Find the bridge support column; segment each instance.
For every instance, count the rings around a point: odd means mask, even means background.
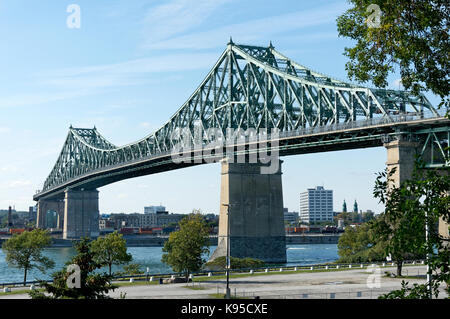
[[[407,141],[400,139],[383,144],[387,151],[387,160],[386,164],[389,172],[394,168],[396,169],[395,173],[391,176],[392,180],[392,186],[399,187],[402,182],[411,178],[414,169],[414,165],[418,148],[420,143],[415,142]]]
[[[414,166],[417,152],[419,151],[419,147],[424,147],[417,142],[407,141],[400,139],[384,144],[384,145],[387,150],[387,160],[386,164],[389,171],[395,167],[396,171],[391,178],[393,179],[391,183],[392,186],[399,187],[402,182],[411,178],[414,170]],[[450,238],[449,231],[450,225],[440,218],[439,223],[439,232],[442,237]],[[443,169],[437,172],[440,174],[449,176],[449,169]],[[430,160],[429,158],[425,158],[425,160]]]
[[[84,237],[99,237],[99,219],[98,190],[65,190],[65,196],[64,222],[63,235],[63,239],[76,239]]]
[[[55,228],[62,229],[62,222],[64,214],[64,200],[42,200],[42,199],[38,201],[37,217],[36,222],[36,227],[42,229],[51,228],[53,227],[48,227],[47,220],[47,214],[49,211],[56,212],[57,216],[57,221],[56,225],[51,225]]]
[[[277,172],[273,174],[261,174],[261,167],[270,165],[229,163],[225,159],[222,163],[221,192],[221,201],[219,221],[218,247],[211,257],[211,260],[226,255],[228,226],[227,211],[229,212],[230,224],[229,230],[230,238],[230,256],[241,258],[247,257],[255,258],[268,262],[286,262],[286,245],[284,225],[281,168],[282,161],[279,161],[279,167]]]

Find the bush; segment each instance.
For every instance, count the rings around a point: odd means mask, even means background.
[[[230,257],[230,263],[231,269],[238,269],[255,268],[259,268],[264,267],[265,263],[261,260],[250,258],[244,258]],[[212,261],[207,262],[204,267],[206,269],[213,269],[222,270],[226,269],[226,257],[222,256],[217,258]]]

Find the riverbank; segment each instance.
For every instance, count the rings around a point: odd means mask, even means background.
[[[313,234],[291,235],[286,235],[286,244],[337,244],[340,236],[340,234]],[[154,236],[132,235],[124,235],[128,247],[162,247],[167,240],[169,236]],[[69,240],[58,238],[52,238],[52,243],[51,247],[73,247],[74,240]],[[216,246],[218,241],[217,236],[210,236],[210,245]],[[4,237],[0,239],[0,245],[8,238]]]

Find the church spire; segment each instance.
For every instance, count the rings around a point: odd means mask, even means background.
[[[344,200],[342,208],[342,212],[347,212],[347,205],[345,199]]]

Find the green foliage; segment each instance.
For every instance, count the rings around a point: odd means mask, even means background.
[[[386,294],[379,296],[379,299],[427,299],[429,298],[427,286],[426,284],[415,284],[411,287],[408,286],[408,282],[402,281],[401,285],[402,287],[401,289],[392,291]],[[434,290],[436,299],[438,297],[437,290],[437,286]]]
[[[100,237],[91,243],[91,248],[95,255],[94,256],[95,261],[101,264],[109,266],[109,274],[112,275],[112,265],[117,265],[129,263],[132,259],[132,255],[127,253],[127,249],[126,242],[122,235],[116,231],[110,234],[109,234],[104,237]]]
[[[27,272],[32,269],[36,268],[45,273],[45,269],[54,267],[54,262],[48,258],[42,255],[43,248],[51,244],[51,238],[47,231],[38,229],[31,231],[26,231],[21,234],[16,234],[2,244],[2,249],[6,256],[6,261],[10,267],[18,268],[24,270],[24,285],[26,284]]]
[[[417,163],[416,168],[411,179],[404,182],[399,187],[395,187],[391,180],[392,171],[380,173],[377,178],[374,193],[375,197],[379,198],[381,203],[385,204],[385,212],[383,218],[379,219],[376,229],[381,239],[388,241],[387,251],[397,263],[398,267],[397,275],[401,276],[401,269],[402,261],[412,255],[428,256],[428,264],[433,275],[429,284],[437,295],[437,283],[445,283],[449,290],[450,280],[450,247],[448,243],[448,239],[444,238],[439,234],[437,226],[440,218],[448,223],[450,219],[450,180],[446,172],[440,175],[434,170],[425,170]],[[415,287],[413,292],[419,293],[422,289]],[[426,225],[429,229],[428,240],[426,236]],[[430,293],[423,298],[431,297]],[[404,290],[404,296],[408,291]]]
[[[131,264],[125,265],[123,268],[123,272],[121,272],[125,275],[137,275],[142,274],[145,272],[141,269],[141,265],[133,263]]]
[[[450,8],[447,0],[350,0],[352,7],[337,19],[338,34],[356,41],[355,47],[345,48],[345,54],[351,60],[345,65],[350,78],[363,82],[371,81],[378,87],[387,87],[387,76],[399,67],[403,85],[407,90],[411,90],[417,94],[421,91],[428,90],[441,97],[441,104],[449,105],[449,62],[448,53],[450,49],[448,38],[448,18],[450,14]],[[374,14],[367,8],[372,4],[377,4],[382,11],[380,27],[368,27],[367,20]]]
[[[179,223],[180,230],[171,233],[162,250],[163,250],[162,262],[170,265],[175,272],[184,273],[187,279],[190,272],[199,271],[205,262],[202,255],[209,253],[209,235],[207,226],[202,215],[198,212],[194,212],[182,219]]]
[[[230,263],[231,269],[249,269],[260,268],[264,266],[265,265],[264,261],[256,259],[250,258],[240,258],[230,256]],[[226,269],[226,258],[227,257],[223,256],[210,261],[205,264],[205,268],[211,267],[214,268],[222,269]]]
[[[351,263],[368,262],[384,260],[386,256],[385,249],[387,243],[384,241],[380,241],[373,229],[373,222],[369,222],[355,227],[346,227],[345,231],[338,240],[338,253],[340,257],[338,262],[345,263]]]
[[[110,299],[107,295],[109,290],[113,290],[118,287],[111,284],[112,277],[110,274],[94,272],[104,266],[96,261],[96,253],[92,250],[88,239],[86,238],[75,245],[77,253],[66,265],[75,264],[79,266],[80,270],[80,278],[81,288],[68,288],[67,281],[72,274],[67,272],[66,268],[52,274],[53,282],[49,283],[43,281],[39,284],[44,288],[45,292],[37,291],[30,292],[30,296],[34,299]]]

